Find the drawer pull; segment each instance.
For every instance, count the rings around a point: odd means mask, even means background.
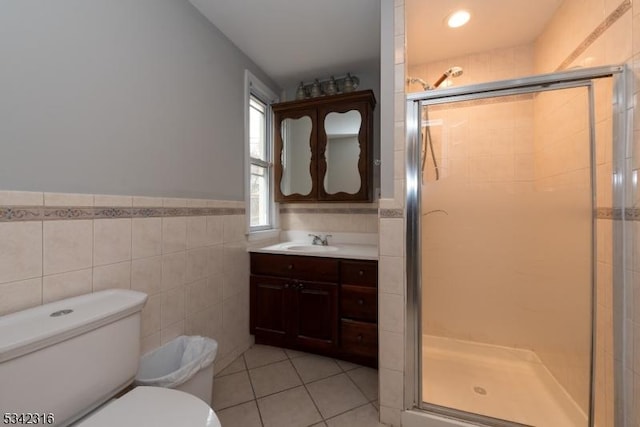
[[[292,270],[293,268],[293,264],[289,264],[287,267],[288,270]]]
[[[363,276],[364,275],[364,271],[363,270],[359,270],[359,276]]]
[[[357,337],[357,341],[360,342],[364,341],[363,340],[363,338],[362,334],[359,334]]]
[[[364,300],[362,299],[358,299],[358,303],[359,305],[363,305],[364,304]]]

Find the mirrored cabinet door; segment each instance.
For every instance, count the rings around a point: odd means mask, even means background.
[[[275,188],[277,201],[287,200],[296,201],[315,200],[317,191],[314,185],[317,170],[315,154],[317,142],[315,130],[316,114],[315,110],[296,110],[298,111],[280,112],[275,112],[275,154],[276,158],[275,171]]]
[[[325,192],[331,196],[339,193],[357,194],[362,186],[362,180],[359,172],[358,163],[362,152],[358,137],[362,123],[361,113],[355,109],[344,113],[332,112],[325,117],[324,124],[324,129],[326,136],[326,144],[324,152],[324,160],[326,164],[326,171],[322,185]]]
[[[304,196],[310,195],[312,190],[312,178],[310,170],[312,158],[311,142],[312,130],[312,118],[306,115],[299,118],[286,118],[282,120],[280,130],[282,138],[283,146],[280,159],[282,166],[282,176],[280,187],[282,194],[286,196],[297,194]]]
[[[367,98],[352,100],[331,106],[327,106],[319,109],[318,163],[320,182],[318,189],[318,200],[335,201],[370,201],[372,197],[372,172],[373,168],[372,149],[372,105]]]

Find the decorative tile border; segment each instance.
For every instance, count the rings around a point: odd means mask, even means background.
[[[622,209],[616,208],[601,208],[603,207],[594,209],[595,218],[601,219],[622,220]],[[379,214],[380,218],[404,218],[404,211],[401,209],[380,209]],[[640,221],[640,208],[627,208],[625,211],[625,220],[632,221]]]
[[[625,209],[625,219],[629,221],[640,221],[640,208],[629,208]]]
[[[69,220],[123,218],[181,217],[205,216],[245,215],[245,208],[193,208],[147,207],[126,208],[110,207],[44,207],[0,206],[0,222],[42,221],[57,220]],[[404,209],[352,208],[281,208],[279,213],[318,214],[377,214],[381,218],[404,218]],[[619,208],[605,208],[601,207],[595,209],[595,218],[603,219],[621,220],[623,210]],[[640,221],[640,208],[626,208],[624,212],[624,219],[631,221]]]
[[[379,217],[382,218],[404,218],[404,210],[402,209],[380,209],[379,212]]]
[[[622,210],[618,208],[604,208],[600,207],[595,209],[595,217],[598,219],[605,219],[618,220],[622,219]]]
[[[33,221],[89,219],[128,218],[170,217],[238,215],[245,215],[245,208],[182,208],[160,207],[139,207],[133,208],[123,207],[43,207],[0,206],[0,222]]]
[[[284,207],[280,207],[280,214],[371,214],[375,215],[379,212],[377,208],[302,208]]]
[[[592,45],[596,40],[624,14],[633,7],[631,0],[625,0],[595,28],[558,67],[555,71],[560,71],[565,69]]]

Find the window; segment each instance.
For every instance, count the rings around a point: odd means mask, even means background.
[[[250,101],[249,121],[250,123],[249,141],[250,147],[250,228],[267,228],[271,225],[269,196],[270,190],[270,152],[268,144],[266,112],[268,106],[251,94]]]
[[[272,148],[271,111],[270,104],[275,98],[271,91],[247,71],[247,122],[246,126],[248,150],[248,183],[247,193],[249,232],[274,229],[275,216],[272,192]]]

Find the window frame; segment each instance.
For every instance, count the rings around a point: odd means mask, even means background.
[[[245,189],[246,217],[246,229],[249,236],[276,230],[278,226],[277,209],[273,193],[274,178],[273,169],[273,116],[271,105],[279,99],[272,90],[248,70],[245,70],[245,98],[244,102],[245,128]],[[253,164],[266,169],[268,193],[267,197],[269,220],[267,225],[251,226],[251,169]],[[250,144],[250,115],[252,97],[265,105],[265,126],[266,160],[251,157]]]

